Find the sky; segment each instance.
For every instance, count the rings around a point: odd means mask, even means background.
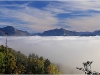
[[[52,29],[59,28],[64,28],[68,30],[77,31],[91,31],[100,30],[100,1],[98,0],[61,0],[42,0],[20,0],[22,1],[17,0],[13,1],[14,0],[0,0],[0,27],[11,26],[13,26],[18,29],[21,30],[31,32],[29,33],[41,32]]]
[[[51,62],[57,64],[55,65],[59,64],[61,68],[61,72],[65,73],[66,74],[73,72],[74,74],[79,73],[84,73],[76,69],[76,67],[80,67],[79,68],[83,67],[82,63],[88,61],[93,61],[92,65],[91,66],[91,70],[93,71],[100,72],[100,36],[90,37],[83,37],[75,36],[77,37],[73,36],[74,37],[70,36],[69,37],[59,36],[45,37],[37,36],[21,37],[14,37],[8,36],[8,42],[7,46],[14,49],[14,50],[19,51],[22,53],[23,53],[28,56],[30,53],[34,53],[38,55],[38,56],[42,56],[46,59],[48,58]],[[5,47],[5,37],[0,36],[0,45],[2,45],[2,43]]]

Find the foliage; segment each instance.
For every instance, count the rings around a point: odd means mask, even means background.
[[[0,52],[0,73],[4,73],[5,69],[4,68],[4,56],[2,52]]]
[[[35,53],[29,54],[29,55],[28,57],[19,51],[18,52],[14,50],[11,48],[7,48],[2,45],[1,47],[0,45],[0,74],[61,74],[61,73],[58,69],[54,64],[51,64],[50,60],[46,59],[45,59],[42,57],[38,57],[38,55],[33,54]]]
[[[14,73],[14,69],[16,68],[16,60],[13,54],[8,51],[10,50],[6,50],[8,49],[2,45],[1,47],[0,45],[0,73],[6,73],[4,74]]]

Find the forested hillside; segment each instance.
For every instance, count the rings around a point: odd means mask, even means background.
[[[18,52],[14,50],[11,48],[7,48],[2,45],[1,47],[0,45],[0,74],[61,74],[61,73],[56,66],[56,65],[53,64],[49,61],[51,60],[46,59],[43,57],[38,57],[38,55],[36,55],[33,53],[34,54],[29,54],[29,55],[28,57],[19,51]]]

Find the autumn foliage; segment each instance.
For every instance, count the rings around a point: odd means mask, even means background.
[[[24,54],[19,51],[18,52],[10,48],[7,48],[2,45],[1,47],[0,45],[0,74],[61,74],[61,73],[56,66],[56,65],[53,64],[49,61],[51,60],[45,59],[42,57],[38,57],[38,55],[33,54],[35,53],[29,54],[29,56],[24,55]]]

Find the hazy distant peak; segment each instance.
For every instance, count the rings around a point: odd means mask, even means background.
[[[5,28],[14,32],[16,32],[18,30],[12,26],[9,26],[5,27]]]
[[[66,30],[64,28],[60,28],[62,30]]]
[[[27,36],[32,35],[30,33],[20,30],[18,30],[12,26],[7,26],[3,28],[0,28],[0,35],[3,36],[6,34],[4,33],[8,33],[8,36]]]

